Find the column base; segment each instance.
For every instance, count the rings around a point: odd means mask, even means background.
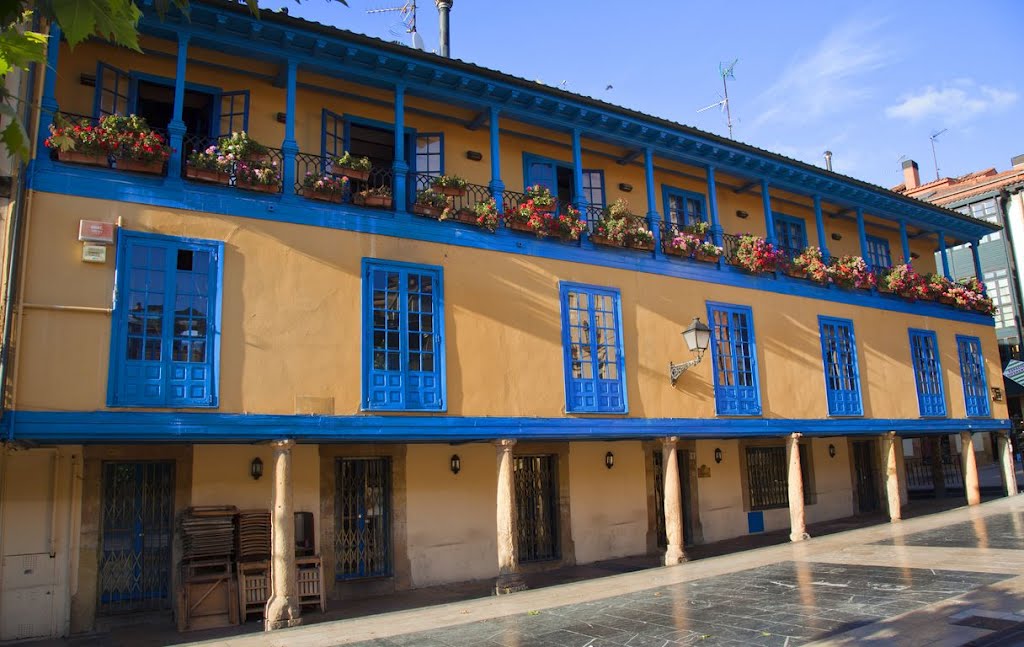
[[[676,546],[668,546],[664,555],[664,566],[671,566],[678,565],[689,561],[682,547]]]
[[[496,578],[494,593],[496,595],[504,595],[527,590],[528,587],[520,574],[516,573],[500,575]]]
[[[790,533],[790,542],[796,542],[808,540],[811,538],[809,534],[805,532],[800,533]]]
[[[297,626],[303,624],[303,619],[301,616],[301,608],[297,602],[286,598],[275,598],[273,595],[267,603],[265,611],[265,631],[269,631]]]
[[[265,624],[264,631],[271,631],[304,625],[304,619],[300,617],[290,619],[278,620],[274,621],[270,620],[265,620]]]

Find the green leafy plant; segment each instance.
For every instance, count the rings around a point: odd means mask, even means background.
[[[254,157],[264,156],[268,154],[269,149],[255,140],[250,138],[245,131],[234,132],[229,136],[221,138],[218,144],[219,149],[226,155],[231,155],[238,159],[250,159]]]
[[[57,113],[49,128],[51,135],[45,141],[46,147],[65,152],[72,151],[87,155],[104,155],[108,153],[106,132],[101,126],[88,119],[82,119],[73,121],[69,120],[61,113]]]
[[[445,209],[449,206],[447,197],[430,189],[426,189],[418,192],[415,203],[419,205],[437,209]]]
[[[785,259],[785,253],[763,238],[749,234],[742,234],[739,239],[733,258],[738,266],[752,273],[758,274],[777,271]]]
[[[555,201],[549,189],[543,185],[538,184],[527,187],[525,192],[528,200],[532,202],[535,207],[548,207],[553,206]]]
[[[351,169],[361,171],[370,171],[372,167],[371,160],[367,157],[356,157],[346,150],[342,155],[334,160],[333,165],[337,167]]]
[[[467,181],[459,176],[451,175],[442,175],[435,178],[431,181],[431,186],[435,188],[443,188],[464,189],[467,185]]]
[[[392,197],[392,189],[387,186],[382,186],[378,187],[373,187],[360,191],[359,194],[363,197]]]
[[[654,238],[653,233],[648,227],[645,219],[630,212],[627,201],[620,199],[606,208],[601,218],[596,224],[595,235],[622,246],[641,246],[653,243]]]
[[[828,265],[825,263],[821,249],[817,247],[807,247],[797,256],[792,261],[792,266],[796,271],[801,272],[808,278],[814,281],[823,284],[827,284],[832,280],[828,270]]]
[[[281,175],[276,161],[262,160],[264,161],[237,161],[235,168],[235,173],[237,181],[244,184],[269,186],[281,184]]]
[[[473,207],[473,211],[476,217],[476,224],[481,227],[493,232],[496,230],[499,220],[499,214],[495,200],[493,197],[486,200],[477,202]]]
[[[828,267],[828,274],[834,283],[842,287],[868,289],[877,286],[877,277],[869,268],[865,260],[858,256],[844,256],[833,258]]]
[[[343,176],[339,178],[333,175],[316,172],[307,172],[302,181],[302,187],[304,191],[327,195],[338,195],[342,194],[349,183],[348,178]]]

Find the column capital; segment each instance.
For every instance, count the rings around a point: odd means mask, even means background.
[[[293,448],[296,442],[292,439],[281,439],[279,440],[271,441],[271,447],[276,451],[287,451]]]
[[[506,452],[511,451],[513,447],[517,444],[517,439],[497,439],[492,442],[497,449],[502,452]]]
[[[798,439],[802,438],[803,434],[798,432],[794,432],[789,435],[791,439],[796,440],[800,440]]]
[[[675,448],[679,441],[679,437],[675,436],[671,436],[669,437],[665,437],[660,440],[665,448]]]
[[[895,440],[897,436],[897,432],[893,431],[889,431],[882,434],[891,440]]]

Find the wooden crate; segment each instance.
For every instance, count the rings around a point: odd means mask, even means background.
[[[320,556],[296,558],[298,593],[300,605],[318,605],[322,614],[326,609],[326,593],[324,584],[322,564]]]
[[[177,621],[179,631],[187,631],[230,626],[239,624],[236,584],[231,568],[231,560],[203,560],[202,564],[192,563],[183,564],[182,586],[179,590]]]
[[[265,606],[270,596],[271,587],[269,562],[265,561],[256,562],[238,563],[238,586],[239,606],[241,621],[245,621],[250,613],[264,614]]]

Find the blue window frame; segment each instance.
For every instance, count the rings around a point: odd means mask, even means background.
[[[442,268],[373,259],[363,259],[364,288],[363,293],[363,401],[365,410],[445,411],[445,375],[444,322]]]
[[[910,347],[919,403],[920,416],[946,416],[946,410],[941,377],[941,364],[935,332],[917,329],[909,329]]]
[[[215,407],[217,403],[220,333],[220,299],[222,280],[222,243],[140,233],[122,230],[119,235],[108,398],[108,406]]]
[[[234,132],[243,131],[248,131],[249,117],[250,94],[249,90],[239,90],[220,93],[218,105],[219,112],[217,120],[218,126],[218,136],[222,137],[229,136]]]
[[[868,235],[866,238],[867,249],[866,250],[867,256],[866,260],[872,269],[884,269],[892,266],[889,240],[880,237]]]
[[[789,258],[796,258],[807,246],[806,224],[804,219],[773,212],[776,245],[785,252]]]
[[[560,287],[567,413],[628,413],[622,347],[622,328],[619,290],[574,283],[562,282]]]
[[[719,415],[761,415],[761,403],[752,312],[749,307],[724,304],[708,303],[708,316],[712,333],[711,345],[712,349],[716,410]]]
[[[128,72],[99,61],[97,65],[94,100],[93,115],[98,118],[111,114],[128,115],[131,98],[130,94],[131,80]]]
[[[321,155],[325,160],[340,157],[344,154],[346,138],[345,121],[342,116],[327,109],[322,109],[321,146]]]
[[[663,187],[664,219],[667,225],[673,225],[679,229],[701,222],[707,222],[707,216],[705,196],[697,193],[665,186]]]
[[[819,316],[819,324],[829,416],[854,416],[863,415],[856,343],[852,320]]]
[[[416,138],[416,152],[414,169],[416,173],[439,176],[444,174],[444,140],[443,133],[417,133]]]
[[[606,200],[604,180],[604,173],[600,170],[592,170],[584,169],[582,173],[583,175],[583,188],[584,198],[588,204],[602,207],[606,205]]]
[[[968,416],[990,416],[987,382],[985,368],[980,339],[976,337],[957,335],[957,341],[958,353],[965,400],[966,412]]]

